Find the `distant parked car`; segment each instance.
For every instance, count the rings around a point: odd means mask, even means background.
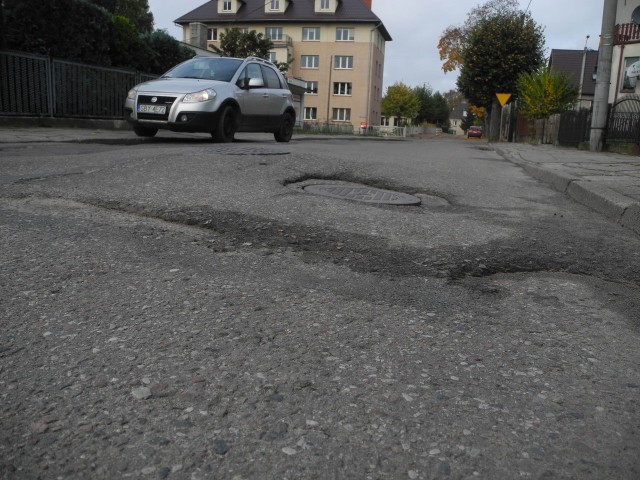
[[[473,137],[481,138],[482,136],[482,127],[478,126],[470,126],[467,130],[467,136],[468,138]]]
[[[214,140],[220,142],[232,142],[237,131],[272,132],[277,142],[289,142],[292,136],[295,120],[295,112],[291,93],[286,81],[277,67],[268,61],[254,57],[243,59],[224,57],[195,57],[174,67],[159,78],[137,85],[129,91],[125,103],[125,118],[138,136],[153,137],[160,128],[174,131],[210,133]]]

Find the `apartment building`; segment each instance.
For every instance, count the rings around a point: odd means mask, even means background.
[[[272,61],[285,62],[292,60],[287,76],[305,81],[306,89],[302,111],[298,114],[304,122],[335,123],[356,126],[380,124],[384,66],[385,44],[392,39],[382,22],[372,10],[372,0],[212,0],[175,20],[183,29],[183,42],[210,49],[219,44],[220,35],[227,29],[237,28],[247,31],[255,30],[270,38],[274,46],[270,53]]]

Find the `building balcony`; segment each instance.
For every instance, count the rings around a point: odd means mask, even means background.
[[[624,24],[619,24],[615,26],[614,37],[614,44],[619,45],[636,43],[640,43],[640,25],[633,23],[628,23]]]
[[[273,48],[288,48],[292,46],[293,42],[291,37],[287,35],[283,35],[282,38],[278,39],[269,38],[273,44]]]

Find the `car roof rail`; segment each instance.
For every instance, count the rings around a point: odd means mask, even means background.
[[[272,64],[271,62],[265,59],[258,57],[254,56],[250,56],[245,59],[246,60],[258,61],[267,64]]]

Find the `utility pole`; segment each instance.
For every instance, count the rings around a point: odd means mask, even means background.
[[[588,34],[586,37],[585,45],[583,53],[582,62],[581,72],[580,76],[579,89],[578,97],[576,105],[576,110],[580,110],[580,107],[582,103],[582,98],[584,79],[586,61],[587,51],[587,44],[590,37]]]
[[[590,139],[590,151],[602,151],[604,132],[607,124],[608,116],[608,101],[611,78],[611,66],[613,51],[613,45],[615,24],[617,8],[617,0],[604,0],[602,27],[601,28],[601,44],[599,50],[596,85],[593,106]]]

